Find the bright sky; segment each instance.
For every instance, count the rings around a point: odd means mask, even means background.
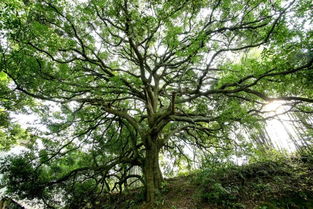
[[[269,115],[278,114],[282,114],[277,116],[277,118],[269,120],[266,123],[266,130],[273,143],[276,148],[280,149],[284,149],[290,152],[295,151],[296,147],[294,143],[291,138],[292,137],[297,137],[292,125],[286,121],[290,118],[285,114],[281,113],[285,112],[287,107],[283,105],[285,103],[282,101],[274,101],[269,103],[264,107],[264,111],[270,111]]]

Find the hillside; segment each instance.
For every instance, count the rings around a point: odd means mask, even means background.
[[[148,205],[142,202],[144,198],[141,189],[137,189],[130,191],[126,194],[118,195],[114,195],[107,199],[105,204],[99,204],[99,208],[111,209],[115,208],[124,209],[122,208],[145,209],[151,208],[156,209],[256,209],[309,209],[313,208],[313,163],[312,156],[297,157],[274,160],[267,160],[253,163],[243,166],[238,166],[226,164],[222,164],[217,168],[212,169],[207,168],[185,176],[181,176],[167,180],[163,187],[162,191],[154,205]]]

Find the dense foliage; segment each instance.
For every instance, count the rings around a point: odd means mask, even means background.
[[[42,200],[48,208],[88,208],[102,196],[110,192],[127,190],[136,180],[145,186],[145,201],[153,202],[162,185],[163,178],[158,158],[168,156],[190,164],[192,159],[198,159],[224,151],[229,155],[235,147],[247,145],[243,137],[237,137],[237,131],[243,127],[251,130],[255,127],[261,128],[266,117],[262,108],[270,101],[281,100],[288,102],[289,111],[312,114],[313,91],[311,83],[313,62],[312,49],[313,44],[311,0],[276,1],[258,0],[155,0],[151,1],[137,0],[90,0],[82,2],[63,0],[50,1],[18,0],[5,0],[0,2],[1,57],[0,72],[1,87],[0,94],[0,117],[2,117],[2,107],[10,103],[19,110],[18,100],[25,102],[23,106],[41,119],[41,125],[36,132],[25,133],[32,143],[27,143],[28,148],[23,154],[3,161],[1,168],[9,192],[22,198]],[[186,147],[190,148],[192,154],[185,152]]]
[[[4,72],[0,72],[0,151],[7,150],[13,145],[15,145],[20,142],[20,140],[28,141],[32,141],[31,139],[31,135],[21,128],[20,125],[12,122],[10,116],[10,112],[20,112],[24,110],[26,105],[32,104],[32,100],[24,95],[18,93],[9,88],[10,81],[8,77]]]

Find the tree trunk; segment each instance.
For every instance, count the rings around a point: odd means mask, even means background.
[[[156,146],[150,146],[146,151],[146,156],[144,165],[144,169],[145,189],[145,197],[147,202],[154,202],[155,200],[156,195],[159,191],[161,187],[161,183],[163,179],[159,164],[159,151],[160,149]]]

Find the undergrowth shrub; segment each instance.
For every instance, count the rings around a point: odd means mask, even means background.
[[[313,208],[313,203],[310,207],[310,199],[313,200],[313,174],[312,169],[313,161],[312,152],[307,152],[297,153],[297,157],[290,158],[280,157],[273,159],[266,158],[261,161],[252,163],[247,165],[239,166],[228,163],[223,166],[223,163],[215,168],[202,170],[197,176],[196,182],[200,185],[200,195],[203,201],[216,205],[216,208],[229,208],[233,209],[240,208],[244,208],[252,202],[259,204],[259,209],[286,209],[306,209]]]

